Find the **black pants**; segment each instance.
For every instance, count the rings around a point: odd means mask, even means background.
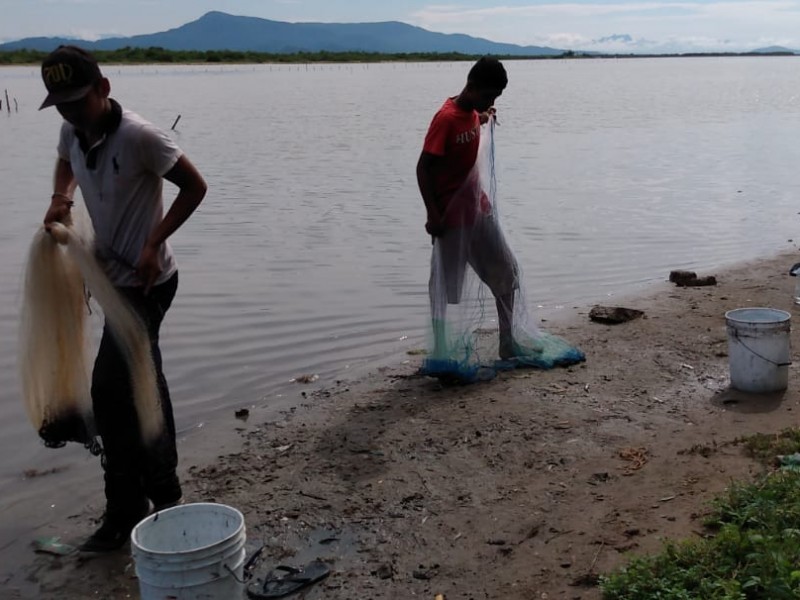
[[[105,473],[105,493],[107,501],[107,517],[123,520],[141,517],[142,508],[148,498],[156,505],[176,502],[181,496],[180,484],[176,474],[177,458],[174,418],[167,383],[163,373],[159,341],[160,326],[177,290],[178,278],[177,272],[169,280],[152,288],[146,297],[141,287],[122,287],[117,289],[146,324],[151,344],[165,426],[162,436],[147,447],[142,440],[134,400],[129,369],[123,354],[106,323],[94,367],[91,390],[95,423],[103,444],[102,462]]]

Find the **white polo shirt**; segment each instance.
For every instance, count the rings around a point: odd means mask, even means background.
[[[167,134],[133,112],[121,108],[112,99],[112,113],[105,136],[84,154],[74,127],[66,121],[62,125],[58,150],[59,157],[69,162],[81,191],[95,231],[95,251],[112,283],[117,286],[137,286],[142,284],[135,274],[135,268],[147,239],[153,230],[163,220],[163,176],[175,165],[182,154],[181,150]],[[163,271],[155,284],[163,283],[178,270],[170,244],[165,242],[161,247],[159,257]]]

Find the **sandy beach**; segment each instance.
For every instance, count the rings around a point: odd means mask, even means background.
[[[452,388],[415,374],[420,356],[329,387],[298,384],[299,406],[270,421],[229,419],[241,435],[241,447],[211,463],[184,469],[186,501],[215,501],[238,507],[246,517],[249,552],[265,544],[257,575],[278,564],[300,566],[318,557],[331,565],[331,576],[298,596],[309,600],[434,598],[437,593],[451,599],[600,599],[596,576],[622,566],[629,555],[658,551],[664,538],[678,539],[701,534],[706,502],[734,480],[747,480],[761,469],[734,441],[753,432],[776,432],[796,423],[800,396],[797,364],[791,366],[787,393],[751,397],[729,390],[725,310],[761,305],[792,311],[793,280],[786,274],[797,255],[782,255],[714,273],[720,283],[715,287],[677,288],[665,281],[642,296],[613,300],[613,304],[643,310],[644,318],[613,326],[590,322],[587,310],[576,311],[569,320],[543,323],[545,329],[563,336],[586,351],[587,363],[554,371],[515,370],[483,384]],[[2,582],[4,598],[74,599],[139,597],[131,556],[127,550],[103,557],[30,555],[23,583]],[[97,504],[65,519],[49,533],[74,544],[92,530],[102,505]],[[792,344],[800,348],[796,324]]]

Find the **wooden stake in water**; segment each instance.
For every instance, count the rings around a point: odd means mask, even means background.
[[[175,130],[175,128],[181,118],[181,115],[179,114],[173,124],[171,128],[171,130]]]
[[[10,114],[10,105],[8,93],[7,88],[5,91],[5,99],[8,113]]]

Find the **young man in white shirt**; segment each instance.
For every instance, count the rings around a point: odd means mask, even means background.
[[[43,60],[42,75],[48,94],[41,107],[55,106],[63,118],[51,202],[44,219],[45,226],[68,219],[76,186],[80,188],[95,231],[95,251],[108,277],[147,325],[165,422],[165,433],[154,443],[145,445],[140,437],[129,372],[123,353],[106,324],[92,374],[92,400],[95,423],[103,445],[102,463],[105,474],[106,509],[101,526],[81,547],[83,551],[102,552],[122,548],[136,523],[149,513],[151,501],[156,509],[176,504],[183,495],[176,472],[177,460],[174,419],[166,380],[163,375],[159,345],[159,327],[175,295],[178,281],[177,266],[167,239],[184,223],[204,198],[207,186],[199,172],[168,135],[109,97],[110,85],[91,54],[76,46],[61,46]],[[180,190],[165,215],[162,194],[163,178],[175,184]]]

